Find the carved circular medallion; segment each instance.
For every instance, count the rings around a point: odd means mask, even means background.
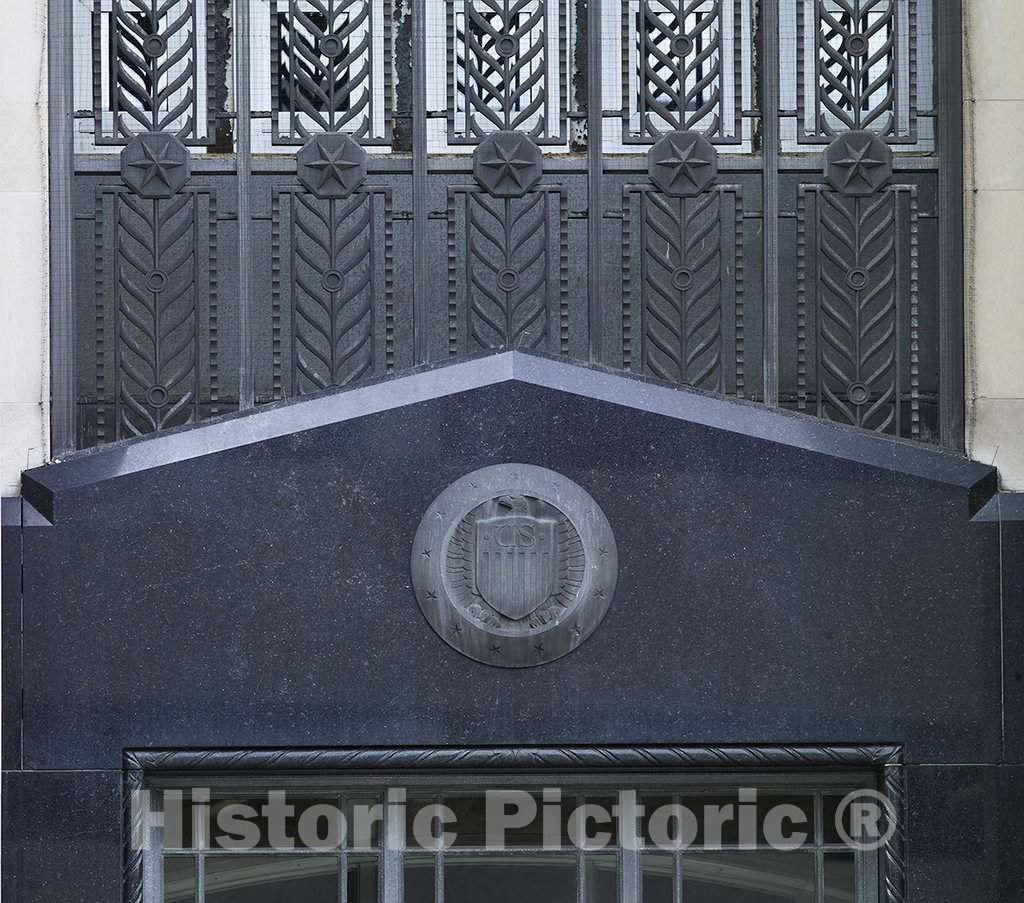
[[[344,287],[344,274],[340,271],[336,269],[329,269],[323,273],[321,281],[324,288],[329,292],[338,292]]]
[[[350,135],[335,132],[315,135],[296,155],[297,173],[299,180],[308,191],[322,199],[347,197],[360,186],[366,177],[366,152]]]
[[[182,142],[174,135],[163,132],[148,132],[137,134],[121,153],[121,168],[122,180],[139,196],[152,199],[169,198],[182,189],[191,177],[191,155]]]
[[[147,36],[143,42],[143,51],[149,58],[154,59],[161,57],[167,52],[167,44],[166,40],[162,35],[154,33]]]
[[[867,285],[869,281],[869,275],[867,270],[862,267],[854,267],[849,270],[846,277],[846,280],[849,287],[857,291],[863,290]]]
[[[168,281],[167,276],[162,270],[157,269],[150,272],[146,278],[146,286],[148,290],[154,293],[158,293],[163,292],[166,287]]]
[[[693,48],[693,41],[688,35],[677,35],[671,39],[671,46],[673,54],[677,57],[682,58],[689,55]]]
[[[499,270],[496,276],[496,281],[500,290],[505,291],[513,291],[518,284],[519,279],[519,275],[516,269],[512,267],[506,267]]]
[[[156,384],[146,389],[146,398],[149,405],[155,408],[160,408],[166,405],[169,399],[169,392],[163,385]]]
[[[320,42],[320,50],[322,55],[332,60],[341,55],[344,49],[344,43],[342,39],[335,35],[327,35],[322,38]]]
[[[514,35],[500,35],[495,42],[495,49],[499,56],[506,58],[511,58],[517,54],[519,47],[519,41]]]
[[[847,391],[847,396],[850,402],[856,406],[860,406],[866,403],[870,398],[870,389],[863,383],[858,382],[850,385]]]
[[[504,464],[479,469],[454,482],[436,498],[421,519],[412,550],[412,582],[421,610],[433,629],[453,648],[476,661],[504,667],[527,667],[552,661],[575,649],[595,630],[608,610],[617,581],[617,551],[610,525],[596,502],[582,487],[554,471],[526,464]]]
[[[869,42],[865,35],[858,33],[851,33],[845,40],[845,48],[848,54],[854,57],[859,57],[864,55],[869,49]]]
[[[840,135],[827,148],[824,155],[824,174],[827,181],[840,193],[851,196],[866,196],[884,188],[893,175],[893,152],[879,136],[869,131],[855,130]]]
[[[676,290],[685,291],[691,287],[693,279],[693,274],[691,270],[685,267],[678,267],[673,272],[671,276],[671,281]]]

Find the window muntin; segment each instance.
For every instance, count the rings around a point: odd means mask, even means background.
[[[325,779],[289,779],[285,786],[288,804],[297,807],[285,833],[292,837],[302,812],[317,804],[332,803],[351,820],[354,805],[381,806],[379,829],[357,840],[348,830],[332,850],[296,848],[287,852],[270,848],[265,819],[256,818],[261,838],[254,850],[232,850],[219,843],[215,819],[209,837],[200,830],[184,829],[180,846],[167,846],[163,830],[152,828],[152,847],[146,854],[147,900],[180,903],[253,903],[253,887],[282,895],[280,899],[328,900],[340,903],[470,903],[485,891],[491,903],[543,894],[543,899],[603,903],[676,903],[680,900],[732,903],[738,894],[744,903],[877,903],[878,897],[878,852],[854,852],[842,842],[834,822],[839,802],[850,790],[875,786],[872,774],[855,779],[843,774],[743,776],[717,774],[686,777],[685,781],[666,781],[664,777],[558,776],[546,781],[516,778],[431,784],[430,779],[371,779],[365,785],[341,785]],[[791,852],[771,849],[759,828],[756,847],[741,847],[734,825],[726,825],[714,849],[698,848],[707,839],[702,806],[736,804],[740,787],[757,790],[758,825],[769,807],[784,802],[805,812],[807,840]],[[618,790],[634,790],[646,811],[638,826],[642,849],[623,843],[614,829],[610,843],[599,850],[574,846],[565,824],[575,807],[587,803],[612,804]],[[507,832],[505,850],[486,849],[482,824],[484,791],[503,787],[531,793],[540,807],[535,821]],[[697,813],[701,831],[692,848],[665,850],[652,845],[650,814],[666,803],[682,804]],[[278,784],[264,775],[244,784],[194,779],[188,787],[210,787],[210,815],[240,801],[255,808],[267,799],[265,789]],[[418,843],[412,827],[416,814],[429,803],[446,805],[457,815],[455,843],[447,849]],[[540,833],[545,788],[560,788],[561,843],[545,849]],[[153,787],[152,810],[160,812],[167,790],[181,792],[183,782],[165,779]],[[398,785],[405,791],[400,802],[386,791]],[[618,826],[589,825],[589,833]],[[195,814],[185,803],[186,822]]]

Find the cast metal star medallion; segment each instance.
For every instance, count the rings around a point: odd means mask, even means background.
[[[155,181],[163,186],[163,190],[170,191],[172,183],[169,173],[184,164],[180,161],[165,155],[169,138],[160,154],[149,145],[143,145],[142,149],[145,159],[129,163],[130,167],[139,169],[144,171],[141,187],[144,191]]]
[[[892,174],[892,152],[882,139],[873,133],[864,131],[854,131],[842,135],[830,145],[825,154],[825,177],[839,193],[855,196],[871,194],[883,187],[889,180]]]
[[[473,161],[474,177],[491,194],[498,197],[520,197],[533,188],[541,178],[543,168],[542,154],[538,146],[526,134],[510,131],[501,131],[488,136],[475,151]]]
[[[677,197],[692,196],[700,193],[709,187],[717,176],[717,152],[708,140],[698,133],[677,131],[666,135],[654,145],[649,153],[649,177],[666,194]]]
[[[323,190],[325,186],[333,180],[341,184],[345,183],[348,170],[358,168],[360,164],[354,161],[350,161],[344,158],[345,147],[333,151],[326,149],[322,145],[318,148],[321,154],[321,159],[306,164],[309,168],[318,170],[320,174],[318,189]]]
[[[340,133],[331,133],[315,136],[297,155],[297,172],[302,185],[319,198],[339,198],[348,196],[362,183],[366,174],[366,153],[350,136]]]
[[[183,144],[175,136],[165,133],[151,132],[137,135],[121,154],[122,179],[140,196],[147,198],[169,198],[183,188],[191,174],[191,156]]]

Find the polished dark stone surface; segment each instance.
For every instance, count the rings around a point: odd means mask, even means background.
[[[26,497],[55,522],[51,527],[26,501],[3,502],[4,769],[4,797],[4,892],[16,903],[121,899],[120,770],[125,748],[647,743],[896,743],[906,747],[910,903],[1007,903],[1024,899],[1024,766],[1024,755],[1024,497],[994,495],[994,471],[951,455],[787,415],[518,354],[507,353],[88,454],[25,475]],[[526,462],[554,469],[588,489],[611,521],[621,560],[618,591],[602,627],[574,653],[541,668],[510,671],[477,664],[447,647],[421,617],[409,582],[409,547],[422,513],[441,489],[473,469],[500,462]],[[20,725],[22,560],[24,564],[24,724]]]
[[[1002,526],[1003,562],[1003,608],[1005,647],[1004,664],[1005,684],[1005,754],[1007,762],[1024,763],[1024,504],[1020,504],[1020,516],[1016,517],[1015,502],[1004,507],[1007,517]]]
[[[970,496],[991,471],[942,454],[895,443],[902,463],[844,459],[835,446],[820,452],[741,434],[742,413],[728,429],[509,379],[478,389],[259,441],[93,483],[61,479],[56,467],[32,474],[52,488],[56,526],[25,533],[25,762],[31,768],[118,768],[123,747],[554,743],[902,742],[912,762],[998,761],[1002,751],[998,522],[970,522]],[[543,668],[510,673],[466,660],[436,637],[418,612],[409,581],[409,546],[422,512],[444,487],[470,470],[506,460],[552,467],[589,490],[616,531],[620,561],[619,591],[601,628],[577,651]]]
[[[54,498],[62,491],[199,457],[468,391],[515,381],[662,415],[672,419],[784,445],[967,489],[967,498],[972,515],[984,508],[996,491],[996,470],[941,449],[834,424],[813,417],[769,409],[757,404],[717,396],[595,366],[585,366],[533,353],[505,352],[447,364],[424,366],[416,372],[353,387],[327,390],[313,397],[278,402],[246,412],[222,416],[214,421],[77,453],[57,467],[37,468],[24,474],[23,493],[46,517],[54,518]]]
[[[3,869],[2,888],[4,900],[37,903],[94,903],[121,900],[120,790],[121,775],[117,772],[5,772],[3,776]]]
[[[1024,843],[1024,767],[968,766],[917,767],[908,769],[909,900],[924,903],[1010,903],[1024,899],[1024,857],[1020,854]]]
[[[0,766],[3,770],[16,769],[21,765],[21,698],[22,676],[21,637],[21,519],[22,500],[13,498],[0,499],[0,636],[3,644],[0,666],[2,673],[2,689],[0,693]]]

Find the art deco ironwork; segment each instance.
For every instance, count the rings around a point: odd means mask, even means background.
[[[473,153],[473,172],[476,179],[489,194],[496,197],[521,197],[534,188],[540,180],[543,170],[543,158],[539,147],[526,135],[513,131],[501,131],[488,136]]]
[[[473,0],[413,6],[388,0],[93,0],[85,6],[52,0],[62,13],[54,39],[67,53],[65,79],[54,75],[55,337],[77,336],[78,355],[55,360],[55,441],[61,449],[145,434],[269,400],[301,395],[479,351],[535,350],[800,411],[871,430],[955,446],[962,440],[959,233],[958,10],[956,0],[791,0],[775,5],[736,0],[623,0],[617,14],[560,0]],[[93,110],[74,110],[70,99],[91,97]],[[75,134],[60,129],[73,112]]]
[[[567,115],[570,74],[568,63],[568,1],[564,0],[455,0],[445,5],[447,20],[447,142],[452,145],[476,143],[494,130],[526,132],[541,144],[564,144],[567,139]]]
[[[599,626],[613,598],[617,577],[617,550],[610,525],[594,499],[576,483],[548,469],[524,464],[501,464],[474,471],[446,488],[424,513],[414,540],[411,553],[413,586],[423,615],[441,638],[456,650],[480,662],[503,667],[528,667],[553,661],[578,647]]]
[[[201,26],[211,30],[216,3],[197,0],[93,0],[91,30],[93,79],[93,110],[96,144],[125,144],[141,132],[170,132],[188,144],[206,144],[214,130],[211,99],[200,90],[201,75],[208,66],[207,54],[213,54],[213,42],[202,48],[197,35]],[[206,6],[207,15],[204,21],[199,7]]]
[[[270,41],[272,141],[274,145],[300,144],[317,132],[345,132],[364,145],[388,144],[390,139],[388,125],[393,116],[394,9],[391,0],[384,0],[379,5],[371,0],[272,0],[270,7]],[[381,70],[382,82],[378,89],[376,71]]]
[[[622,0],[621,44],[623,140],[627,143],[650,143],[669,131],[694,130],[721,144],[739,144],[742,139],[741,119],[745,86],[749,89],[749,79],[744,78],[743,23],[751,5],[741,0]]]
[[[121,175],[126,185],[141,197],[150,199],[169,198],[181,191],[191,176],[191,156],[183,144],[172,135],[164,133],[143,133],[136,136],[121,154]]]
[[[825,179],[841,194],[849,196],[870,196],[879,191],[892,178],[893,157],[890,148],[874,133],[863,131],[847,132],[834,140],[825,153]]]
[[[318,198],[347,198],[366,178],[366,152],[350,137],[344,134],[335,133],[315,136],[296,155],[296,166],[299,180],[308,191]]]
[[[895,143],[917,141],[918,132],[918,26],[921,17],[931,18],[928,2],[919,4],[917,0],[814,0],[810,3],[797,1],[797,32],[802,35],[812,32],[814,41],[803,42],[797,53],[797,99],[802,142],[825,143],[846,130],[870,130]]]
[[[686,197],[698,195],[706,190],[717,177],[718,167],[717,152],[707,140],[696,132],[673,132],[658,141],[648,153],[649,177],[662,192],[672,197]]]

